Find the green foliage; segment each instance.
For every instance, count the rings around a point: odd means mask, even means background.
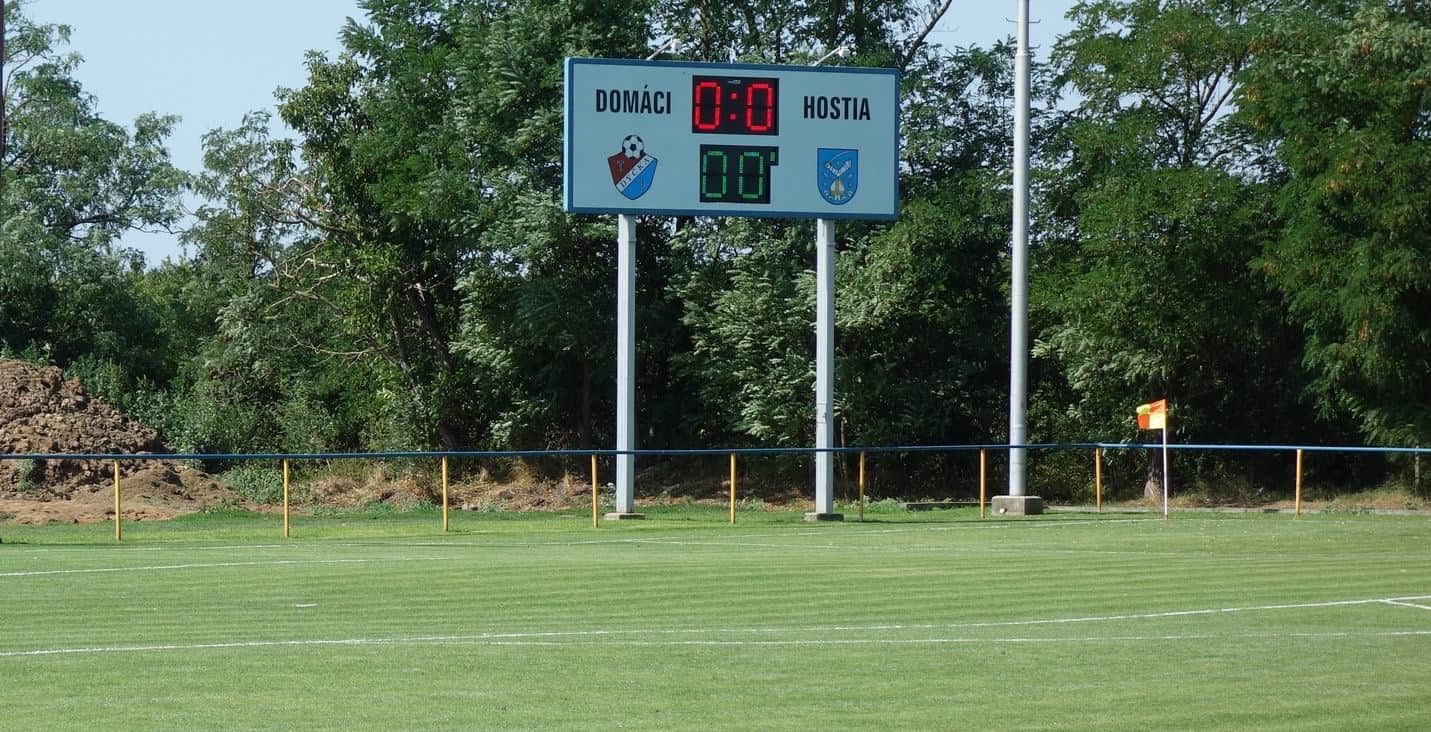
[[[39,469],[36,461],[31,459],[24,459],[14,462],[14,468],[18,489],[23,493],[28,493],[34,491],[38,487],[35,482]]]
[[[1258,159],[1242,128],[1228,118],[1228,102],[1253,51],[1255,2],[1216,2],[1195,8],[1183,2],[1081,2],[1071,14],[1078,25],[1054,50],[1062,80],[1084,98],[1072,121],[1051,140],[1060,154],[1058,167],[1047,172],[1050,205],[1039,228],[1048,233],[1033,280],[1035,355],[1043,360],[1037,394],[1054,403],[1038,406],[1035,433],[1073,442],[1093,433],[1108,439],[1140,440],[1130,411],[1136,404],[1167,396],[1172,403],[1174,439],[1202,442],[1275,442],[1305,439],[1313,420],[1299,401],[1305,380],[1297,366],[1300,341],[1297,331],[1284,324],[1282,303],[1250,266],[1267,241],[1273,188],[1245,172]],[[1111,468],[1123,486],[1155,473],[1154,460],[1140,456],[1117,458]],[[1183,463],[1179,469],[1216,471],[1216,463]]]
[[[713,4],[690,0],[664,0],[653,3],[652,16],[661,36],[675,36],[686,40],[687,52],[697,60],[723,62],[732,61],[802,65],[810,63],[839,45],[848,45],[856,58],[871,66],[902,66],[912,50],[901,41],[914,32],[916,24],[922,21],[924,8],[902,0],[868,2],[852,5],[783,2],[779,0],[742,0]]]
[[[85,356],[122,365],[124,381],[168,378],[162,340],[156,338],[154,304],[134,289],[143,263],[140,254],[115,247],[120,235],[128,229],[171,226],[179,216],[178,192],[186,176],[169,164],[164,142],[176,118],[141,114],[130,130],[99,117],[95,101],[73,77],[80,58],[60,51],[70,32],[67,26],[37,25],[24,18],[17,3],[7,3],[5,159],[0,161],[0,350],[28,354],[36,360],[65,365]]]
[[[714,260],[678,287],[686,308],[683,322],[691,330],[691,352],[674,357],[677,367],[691,373],[705,406],[698,432],[753,440],[755,444],[785,446],[808,443],[814,432],[809,416],[814,373],[811,345],[815,292],[814,278],[806,263],[812,259],[813,226],[772,227],[758,222],[734,221],[714,235],[728,241],[745,242],[751,250],[729,261]]]
[[[274,504],[282,500],[283,493],[282,472],[278,469],[247,463],[222,473],[222,481],[239,495],[261,504]]]
[[[1316,376],[1313,391],[1326,413],[1349,412],[1372,441],[1414,445],[1431,441],[1431,396],[1423,378],[1431,367],[1431,205],[1423,186],[1431,173],[1431,10],[1415,3],[1369,3],[1349,13],[1318,5],[1269,17],[1262,47],[1239,101],[1247,125],[1277,147],[1278,172],[1286,179],[1276,204],[1285,224],[1258,262],[1261,272],[1286,295],[1293,321],[1308,333],[1304,361]]]
[[[1002,411],[1006,402],[999,384],[1006,369],[1007,328],[999,326],[1007,310],[1001,293],[1002,267],[997,251],[1007,235],[1009,218],[1007,199],[1000,195],[997,179],[973,171],[905,204],[900,222],[873,236],[841,260],[839,269],[843,298],[839,301],[841,414],[853,444],[961,443],[986,441],[1002,431]]]

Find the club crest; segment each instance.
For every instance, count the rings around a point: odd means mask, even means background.
[[[819,148],[817,152],[817,186],[822,197],[831,204],[840,205],[847,203],[855,196],[858,185],[858,150]]]
[[[636,200],[646,193],[652,186],[658,160],[645,152],[643,139],[633,133],[622,139],[620,152],[607,158],[613,184],[622,195],[631,200]]]

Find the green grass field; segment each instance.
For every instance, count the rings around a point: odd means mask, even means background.
[[[797,513],[747,513],[732,527],[718,508],[652,509],[649,520],[590,528],[588,515],[454,514],[452,531],[443,535],[435,512],[297,517],[286,541],[274,516],[223,514],[127,525],[124,544],[114,545],[111,526],[0,526],[0,723],[4,729],[1006,729],[1426,729],[1431,726],[1431,519],[1418,517],[1213,515],[1069,515],[981,521],[972,512],[875,514],[864,524],[806,525]]]

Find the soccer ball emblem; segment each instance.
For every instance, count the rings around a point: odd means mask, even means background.
[[[640,158],[644,153],[644,142],[637,134],[628,135],[622,140],[621,147],[622,152],[627,158],[634,159]]]

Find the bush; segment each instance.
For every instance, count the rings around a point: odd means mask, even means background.
[[[15,465],[15,472],[17,479],[18,487],[21,492],[28,493],[33,491],[38,487],[35,480],[39,471],[36,461],[32,459],[21,459]]]
[[[254,465],[245,465],[225,472],[222,477],[223,481],[238,494],[255,502],[267,504],[280,502],[282,495],[282,473],[279,469]]]

